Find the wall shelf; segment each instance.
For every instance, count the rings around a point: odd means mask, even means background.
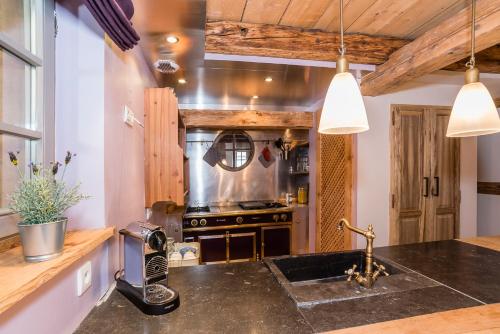
[[[64,250],[62,255],[54,259],[45,262],[31,263],[25,262],[22,253],[22,248],[19,246],[11,249],[0,254],[0,285],[2,288],[0,291],[0,314],[4,312],[51,280],[80,259],[91,252],[114,235],[114,226],[102,229],[71,231],[67,232],[65,240]]]

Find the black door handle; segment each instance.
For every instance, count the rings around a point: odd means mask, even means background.
[[[434,177],[435,185],[433,188],[433,190],[432,195],[437,197],[438,195],[439,197],[440,187],[439,182],[439,177],[436,176]]]
[[[425,177],[423,178],[424,182],[424,186],[423,195],[424,197],[428,197],[429,195],[429,177]]]

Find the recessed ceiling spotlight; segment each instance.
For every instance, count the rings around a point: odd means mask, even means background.
[[[254,95],[253,94],[252,99],[257,99],[260,97],[258,95]]]
[[[187,83],[186,79],[182,78],[180,78],[179,80],[178,78],[178,83],[181,84],[186,84]]]
[[[168,35],[166,39],[168,43],[173,44],[177,43],[179,42],[179,38],[173,35],[170,35],[169,37]]]
[[[265,82],[272,82],[273,80],[273,78],[269,76],[265,78]]]

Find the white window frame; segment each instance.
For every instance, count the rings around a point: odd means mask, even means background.
[[[31,106],[30,115],[31,122],[25,127],[17,126],[0,121],[0,134],[4,134],[33,141],[42,141],[42,161],[44,165],[54,160],[55,140],[55,122],[55,39],[57,26],[55,14],[55,0],[31,0],[31,24],[31,51],[4,33],[0,31],[0,49],[16,57],[31,67]],[[0,208],[0,238],[14,234],[17,230],[15,224],[19,221],[19,217],[6,208]],[[38,120],[39,128],[34,130],[34,125],[37,121],[32,118],[36,115],[42,118]]]

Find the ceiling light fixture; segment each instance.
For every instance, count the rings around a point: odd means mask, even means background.
[[[467,137],[485,135],[500,132],[500,119],[494,102],[488,90],[479,80],[479,71],[475,66],[475,0],[472,0],[472,7],[471,49],[471,57],[465,66],[469,67],[465,73],[465,84],[460,90],[455,100],[450,117],[447,130],[446,137]]]
[[[177,43],[179,42],[179,38],[173,35],[170,35],[169,37],[168,35],[166,39],[168,43],[173,44]]]
[[[341,43],[339,51],[340,55],[336,63],[336,73],[328,89],[325,100],[320,120],[318,131],[323,134],[350,134],[363,132],[369,129],[366,111],[361,93],[357,82],[353,76],[348,70],[349,66],[347,59],[345,55],[346,49],[344,43],[343,18],[343,0],[340,0],[340,25]]]
[[[252,99],[257,99],[260,97],[258,95],[254,95],[253,94]]]
[[[272,82],[273,80],[273,78],[269,76],[265,78],[265,82]]]
[[[186,79],[182,78],[180,78],[179,80],[178,78],[178,83],[181,84],[186,84],[187,83]]]

